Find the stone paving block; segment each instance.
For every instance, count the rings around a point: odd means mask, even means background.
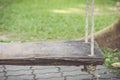
[[[111,78],[111,80],[120,80],[120,78]]]
[[[0,65],[0,68],[4,66],[2,65]]]
[[[59,77],[61,78],[55,78],[43,79],[36,79],[39,80],[65,80],[65,78],[63,77]]]
[[[57,67],[56,66],[32,66],[32,69],[40,69],[38,70],[45,69],[51,69],[52,67],[52,69]]]
[[[0,72],[3,72],[4,70],[4,68],[2,67],[0,67]]]
[[[9,65],[4,66],[6,67],[6,70],[26,70],[30,69],[30,66],[19,66]]]
[[[92,79],[92,75],[80,75],[78,76],[68,76],[67,75],[66,80],[91,80]]]
[[[48,73],[44,74],[36,74],[36,79],[45,79],[52,78],[56,78],[59,77],[57,78],[62,77],[61,74],[62,73],[60,73]]]
[[[5,80],[6,78],[2,76],[0,76],[0,80]]]
[[[70,76],[73,75],[71,76],[78,75],[87,75],[89,73],[85,72],[77,71],[72,71],[70,72],[63,72],[63,76]]]
[[[5,65],[6,69],[3,68],[3,66],[0,66],[0,69],[1,71],[6,70],[7,73],[6,76],[8,76],[8,79],[5,79],[4,75],[5,75],[5,72],[0,72],[0,80],[34,80],[33,77],[38,80],[93,80],[91,79],[92,77],[93,76],[88,74],[88,73],[80,71],[83,66],[75,67],[77,66],[32,66],[32,69],[31,66],[12,66],[8,65],[10,66],[6,65],[8,66]],[[114,74],[113,74],[107,71],[109,71],[109,69],[108,69],[102,65],[103,66],[98,66],[97,69],[98,73],[102,76],[98,79],[101,80],[120,80],[120,78]],[[65,77],[66,79],[63,78]]]
[[[82,66],[58,66],[62,72],[71,71],[76,71],[74,70],[82,71],[80,70],[84,67]]]
[[[7,71],[7,74],[5,75],[9,76],[12,75],[10,76],[21,75],[27,75],[32,74],[32,71],[30,70],[20,70],[16,71]]]
[[[109,73],[109,69],[103,68],[105,69],[98,69],[95,71],[99,74],[105,74]]]
[[[107,67],[103,65],[99,65],[95,68],[98,69],[107,69]]]
[[[7,80],[17,80],[15,79],[20,80],[33,80],[34,78],[34,76],[32,75],[23,75],[19,76],[8,76]]]
[[[49,69],[45,69],[41,70],[43,69],[39,70],[34,70],[33,74],[34,72],[34,74],[39,73],[39,74],[48,73],[54,73],[59,72],[58,68],[51,68]]]
[[[98,78],[98,80],[111,80],[113,79],[107,78]]]
[[[4,76],[4,72],[1,73],[0,71],[0,77]]]
[[[103,79],[108,78],[113,78],[118,77],[116,75],[111,73],[106,73],[108,74],[100,74],[100,78],[105,78]]]

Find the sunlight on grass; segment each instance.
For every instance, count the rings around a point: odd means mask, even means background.
[[[50,10],[55,13],[68,14],[83,14],[84,16],[85,12],[85,5],[81,4],[79,5],[75,6],[77,7],[71,7],[65,8],[61,9],[63,8],[59,9],[56,9]]]
[[[37,41],[56,40],[66,40],[79,39],[84,36],[85,22],[85,0],[0,0],[0,37],[1,35],[0,39],[3,41],[5,40],[14,41]],[[99,0],[95,0],[95,15],[95,31],[96,31],[100,30],[114,22],[114,21],[120,17],[119,13],[113,13],[113,11],[108,10],[107,6],[108,7],[114,7],[115,3],[113,0],[107,0],[103,1]],[[3,38],[4,34],[5,36],[7,32],[8,33],[7,38]]]
[[[67,8],[69,9],[64,9],[58,10],[56,9],[51,12],[57,13],[68,14],[85,14],[85,8],[84,10],[79,8]]]

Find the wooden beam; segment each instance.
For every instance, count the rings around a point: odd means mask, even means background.
[[[90,64],[99,65],[103,64],[104,60],[104,58],[101,51],[100,50],[96,42],[95,45],[95,56],[89,56],[90,54],[90,43],[85,43],[82,41],[63,41],[59,42],[45,42],[23,43],[0,43],[0,64],[15,65],[77,65],[88,65]]]

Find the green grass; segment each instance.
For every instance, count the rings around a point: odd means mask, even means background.
[[[120,50],[113,50],[108,48],[105,48],[101,50],[104,52],[105,61],[105,65],[113,70],[111,71],[115,73],[117,74],[120,74],[120,69],[114,68],[113,69],[112,64],[116,62],[120,62]]]
[[[4,36],[8,38],[3,40],[4,41],[38,41],[55,40],[78,39],[84,36],[85,18],[85,11],[84,13],[85,7],[85,0],[0,0],[0,36]],[[99,8],[99,14],[96,14],[95,19],[95,30],[97,31],[102,29],[107,26],[120,17],[120,15],[116,13],[114,14],[109,14],[110,12],[105,11],[104,8],[108,9],[108,7],[112,7],[115,5],[115,1],[113,0],[104,0],[106,1],[99,0],[95,0],[95,4],[96,8]],[[70,13],[59,13],[61,12],[55,13],[54,10],[58,10],[60,11],[62,10],[67,11],[67,10],[72,12]],[[81,10],[81,11],[74,12],[74,9]],[[106,14],[103,13],[105,12]],[[73,8],[73,12],[72,10]]]

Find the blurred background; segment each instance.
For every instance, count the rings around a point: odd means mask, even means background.
[[[24,42],[29,41],[39,41],[58,40],[66,40],[79,39],[84,36],[85,24],[85,16],[86,4],[86,0],[0,0],[0,40],[1,42],[20,41]],[[120,0],[95,0],[95,31],[98,31],[106,27],[111,24],[120,17]],[[90,19],[90,15],[89,16],[89,21]],[[89,0],[90,2],[91,4],[91,0]],[[90,27],[91,27],[90,23],[89,26]],[[90,9],[89,12],[90,13]]]

